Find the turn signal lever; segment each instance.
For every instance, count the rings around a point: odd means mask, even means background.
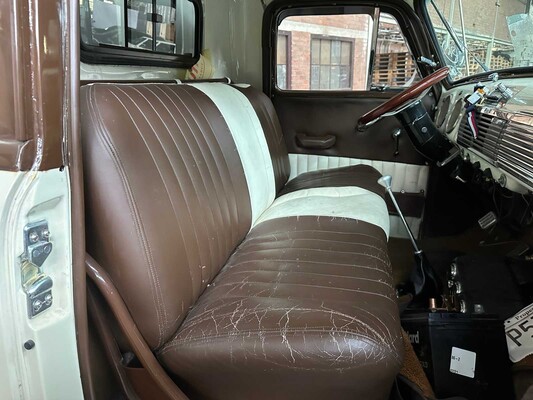
[[[392,190],[392,177],[388,175],[380,178],[377,182],[385,188],[390,197],[393,204],[408,234],[414,249],[415,265],[411,273],[410,280],[414,297],[414,303],[422,305],[426,307],[430,298],[440,299],[442,294],[441,286],[439,281],[424,252],[420,249],[416,240],[401,210]]]

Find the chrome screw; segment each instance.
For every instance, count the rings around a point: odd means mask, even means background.
[[[43,303],[39,300],[35,300],[32,305],[33,305],[33,308],[34,312],[38,312],[42,307]]]
[[[29,235],[29,239],[31,243],[35,243],[39,240],[39,236],[36,231],[32,231]]]

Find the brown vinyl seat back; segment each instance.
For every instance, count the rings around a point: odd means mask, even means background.
[[[192,306],[248,232],[251,225],[251,205],[245,176],[228,126],[213,103],[202,93],[191,86],[170,84],[93,84],[81,88],[81,110],[85,176],[88,251],[109,273],[143,335],[152,349],[160,347],[176,332]]]

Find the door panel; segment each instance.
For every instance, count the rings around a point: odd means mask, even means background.
[[[308,94],[300,96],[278,94],[272,99],[279,116],[289,153],[311,154],[329,156],[347,157],[356,159],[377,160],[420,165],[424,164],[425,160],[415,149],[406,134],[402,134],[399,139],[399,154],[395,157],[396,147],[396,141],[391,134],[401,126],[397,119],[393,117],[384,119],[371,126],[365,132],[356,132],[356,125],[360,116],[386,100],[382,98],[361,97],[362,92],[358,97],[324,96],[326,95],[314,96]],[[334,146],[327,149],[310,149],[300,146],[296,139],[297,134],[302,134],[313,137],[320,137],[332,134],[336,139]]]
[[[304,172],[361,164],[371,165],[383,174],[393,176],[393,188],[406,216],[410,218],[413,231],[417,234],[423,214],[429,174],[425,158],[419,154],[395,117],[385,118],[359,132],[356,127],[360,117],[419,80],[421,75],[415,56],[430,54],[420,48],[410,48],[406,36],[412,43],[421,44],[412,34],[417,31],[410,25],[415,19],[406,17],[412,10],[384,3],[378,6],[355,7],[349,2],[342,2],[333,6],[325,1],[306,5],[294,2],[288,9],[271,7],[272,15],[265,20],[274,30],[264,31],[265,38],[269,34],[272,47],[268,48],[269,59],[264,62],[270,79],[265,82],[279,116],[291,162],[291,179]],[[392,203],[388,204],[391,217],[392,237],[406,237]],[[431,91],[422,101],[431,114],[435,104],[435,95]],[[399,130],[400,136],[392,135]]]
[[[323,169],[328,169],[351,165],[364,164],[371,165],[384,175],[391,175],[393,179],[393,190],[415,236],[419,237],[429,177],[429,169],[423,156],[419,154],[404,131],[398,139],[398,149],[396,140],[392,135],[395,130],[401,129],[401,125],[395,117],[388,117],[367,128],[364,132],[357,132],[356,127],[358,117],[387,100],[371,92],[362,92],[356,97],[345,97],[311,93],[300,96],[281,94],[274,96],[273,101],[280,119],[291,161],[291,178],[303,173]],[[335,136],[335,143],[331,148],[323,149],[302,147],[296,135],[306,135],[310,137],[318,137]],[[386,198],[391,216],[391,237],[409,238],[390,200]],[[434,96],[431,92],[424,100],[427,109],[433,110]],[[373,97],[364,97],[365,93]]]

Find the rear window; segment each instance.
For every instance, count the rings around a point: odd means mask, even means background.
[[[90,63],[106,63],[140,65],[153,65],[191,67],[199,57],[201,36],[200,0],[80,0],[80,29],[82,52],[82,61]]]

